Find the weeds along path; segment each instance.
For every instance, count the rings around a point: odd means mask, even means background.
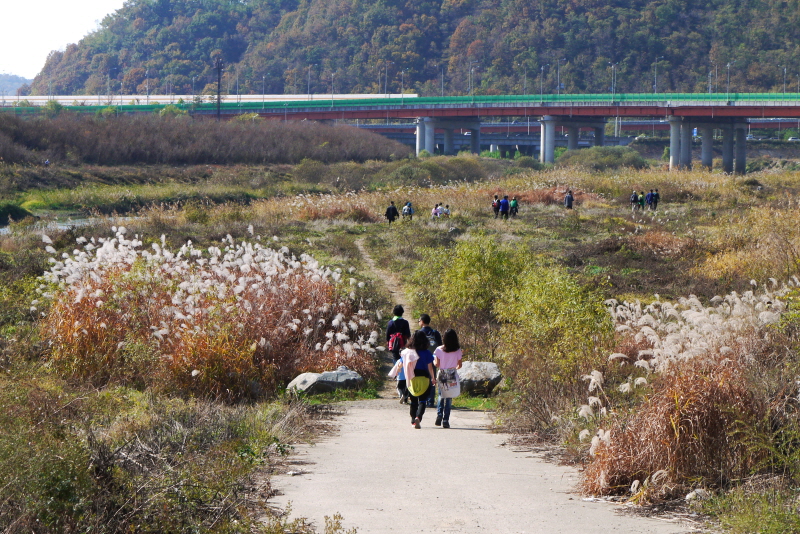
[[[387,381],[379,399],[344,403],[345,413],[336,420],[338,429],[326,434],[314,445],[299,444],[288,462],[287,472],[272,477],[271,486],[278,493],[269,503],[284,509],[291,507],[292,517],[304,517],[313,522],[320,533],[324,529],[326,517],[341,512],[345,529],[357,528],[359,533],[571,533],[580,534],[600,532],[672,534],[691,531],[678,524],[617,513],[618,507],[606,503],[586,501],[572,492],[577,480],[577,470],[546,461],[530,450],[509,445],[507,436],[489,431],[490,415],[485,412],[453,409],[450,430],[434,426],[435,410],[426,411],[420,430],[412,428],[408,406],[398,404],[393,382]],[[395,302],[402,303],[410,318],[411,310],[396,276],[378,268],[360,239],[355,242],[367,266],[386,284]]]

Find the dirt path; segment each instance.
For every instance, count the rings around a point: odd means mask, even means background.
[[[487,413],[455,409],[451,416],[451,429],[433,426],[434,410],[427,411],[419,431],[413,428],[407,406],[398,404],[394,390],[387,382],[380,399],[347,403],[345,414],[338,419],[338,431],[312,446],[301,445],[296,448],[288,473],[272,478],[272,485],[279,493],[272,503],[284,509],[290,502],[293,517],[306,517],[322,529],[325,516],[342,513],[346,528],[357,527],[359,533],[496,533],[569,533],[582,534],[599,532],[672,534],[691,531],[679,525],[658,520],[618,514],[615,506],[599,502],[588,502],[572,492],[577,480],[577,470],[547,462],[525,450],[518,450],[506,444],[508,436],[488,431],[489,419]],[[378,269],[361,242],[356,242],[368,266],[384,281],[396,301],[406,306],[406,299],[395,277]]]

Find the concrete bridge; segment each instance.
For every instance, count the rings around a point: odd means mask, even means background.
[[[728,93],[716,94],[662,93],[652,94],[525,95],[444,97],[418,97],[411,95],[392,95],[388,98],[353,95],[352,99],[344,95],[284,95],[278,100],[254,97],[244,101],[222,103],[219,107],[214,103],[185,100],[182,106],[194,115],[228,117],[249,112],[280,120],[355,121],[414,120],[416,124],[416,146],[418,151],[435,147],[437,135],[441,136],[443,153],[454,153],[456,145],[455,130],[470,131],[470,148],[477,153],[481,145],[481,119],[502,117],[515,118],[526,122],[533,119],[539,123],[540,136],[539,157],[544,164],[554,161],[557,128],[566,129],[568,149],[579,148],[577,132],[583,129],[593,129],[595,144],[603,145],[605,124],[609,118],[667,119],[670,130],[670,169],[692,168],[691,142],[695,128],[702,138],[701,165],[711,166],[711,142],[713,129],[723,131],[723,172],[745,173],[746,159],[746,134],[749,120],[800,119],[800,93]],[[159,106],[130,104],[117,107],[120,113],[153,112]],[[95,112],[97,106],[66,106],[77,111]],[[13,113],[25,113],[26,109],[15,107]]]

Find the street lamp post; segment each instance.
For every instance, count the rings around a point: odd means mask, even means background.
[[[192,103],[194,103],[195,97],[195,86],[196,76],[193,76],[192,79],[192,92],[191,99]]]
[[[217,76],[218,80],[217,87],[217,121],[219,122],[221,118],[221,80],[222,72],[224,65],[222,60],[219,56],[216,59],[214,68],[217,70]]]
[[[385,96],[388,97],[388,65],[390,64],[394,64],[394,62],[390,61],[386,61],[385,66],[385,74],[384,78],[385,82]]]
[[[786,94],[786,81],[787,67],[785,66],[783,66],[783,93]]]
[[[443,98],[444,94],[444,66],[440,64],[436,66],[440,67],[441,73],[441,95]]]
[[[654,63],[654,84],[653,86],[654,90],[654,94],[658,94],[657,87],[657,67],[658,61],[664,58],[664,56],[660,56],[658,57],[657,57]]]
[[[307,79],[307,97],[309,101],[311,99],[310,86],[310,80],[311,68],[315,65],[310,65],[308,66]]]
[[[619,64],[609,62],[608,64],[611,66],[612,70],[612,82],[611,86],[612,98],[612,103],[615,99],[616,81],[616,66]]]
[[[543,88],[544,70],[546,66],[549,66],[549,64],[545,64],[540,67],[540,102],[543,101]]]
[[[404,105],[404,73],[409,69],[402,69],[401,72],[401,105]]]
[[[149,68],[147,68],[146,71],[146,104],[149,105]]]
[[[560,65],[562,61],[566,63],[566,58],[562,58],[564,59],[558,59],[557,62],[557,95],[560,95],[561,84],[560,79]]]
[[[265,107],[265,79],[266,75],[262,75],[262,109],[266,108]]]
[[[726,100],[729,100],[730,88],[730,69],[731,65],[735,63],[735,61],[731,62],[726,63],[727,72],[727,77],[726,96]]]
[[[469,63],[469,91],[470,97],[473,97],[473,84],[472,80],[473,64],[479,62],[476,60],[471,60]]]

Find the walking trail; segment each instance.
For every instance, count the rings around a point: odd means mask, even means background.
[[[279,493],[272,502],[283,509],[291,502],[292,517],[307,517],[322,529],[325,517],[341,512],[345,528],[357,527],[359,533],[571,533],[582,534],[603,532],[672,534],[692,531],[687,526],[656,519],[620,514],[618,505],[584,499],[573,491],[578,479],[577,470],[548,462],[528,450],[509,445],[509,435],[491,433],[489,413],[453,409],[450,430],[434,426],[435,410],[427,411],[419,430],[413,428],[407,406],[399,404],[393,384],[388,381],[379,399],[346,403],[345,414],[338,418],[338,430],[313,445],[297,445],[289,472],[272,478],[272,485]],[[379,270],[359,240],[358,245],[366,264],[381,278],[392,293],[394,301],[405,305],[407,317],[412,317],[398,281],[392,274]]]

